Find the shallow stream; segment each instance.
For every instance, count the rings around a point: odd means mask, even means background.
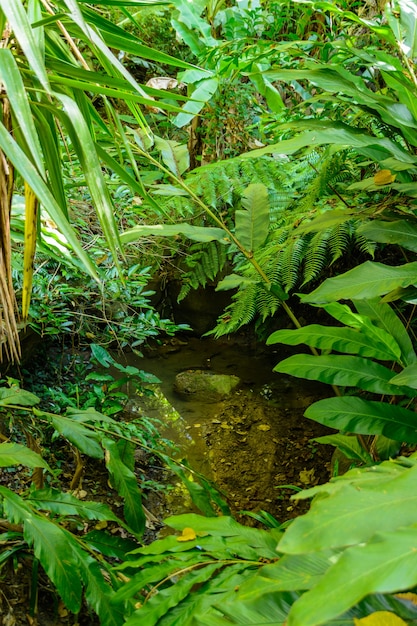
[[[162,380],[156,399],[149,401],[137,397],[133,399],[142,413],[159,418],[165,425],[162,435],[174,441],[180,449],[179,456],[186,459],[193,468],[211,478],[227,494],[233,513],[243,510],[266,510],[283,521],[299,513],[301,505],[296,505],[289,500],[295,489],[303,488],[328,480],[330,459],[332,451],[330,447],[312,443],[310,439],[328,433],[325,428],[303,417],[304,409],[317,399],[331,395],[331,390],[324,386],[273,372],[274,365],[287,355],[273,352],[261,344],[236,338],[219,340],[190,338],[181,340],[176,338],[150,351],[143,359],[131,354],[125,355],[128,363],[155,375]],[[174,390],[175,377],[183,370],[206,369],[217,373],[237,375],[241,380],[239,388],[221,401],[212,403],[202,402],[196,398],[181,398]]]

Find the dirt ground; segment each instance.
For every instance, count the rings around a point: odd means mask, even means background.
[[[294,502],[289,498],[298,490],[328,481],[330,474],[330,464],[333,448],[312,442],[310,440],[330,432],[320,425],[305,419],[301,408],[279,408],[271,401],[267,402],[249,391],[240,391],[225,401],[217,417],[206,424],[202,429],[213,471],[213,478],[218,487],[227,494],[233,515],[240,517],[239,511],[266,511],[282,522],[301,514],[309,507],[306,501]],[[239,518],[247,524],[250,519]]]

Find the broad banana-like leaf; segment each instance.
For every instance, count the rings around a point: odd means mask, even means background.
[[[185,223],[172,225],[170,224],[148,225],[139,225],[122,233],[120,237],[123,244],[133,243],[142,237],[147,237],[151,235],[163,237],[166,236],[170,237],[181,234],[190,239],[201,242],[215,241],[219,241],[224,243],[228,243],[225,233],[222,229],[214,227],[199,227]]]
[[[269,204],[268,191],[265,185],[261,183],[252,183],[247,187],[242,195],[241,201],[242,209],[236,210],[235,215],[235,234],[237,239],[248,252],[255,252],[264,244],[269,232]]]
[[[354,300],[354,304],[358,312],[362,315],[366,315],[374,324],[378,326],[394,339],[396,344],[401,347],[401,360],[405,365],[409,365],[417,360],[417,356],[414,349],[410,336],[401,320],[395,313],[389,304],[383,302],[378,298],[372,299]]]
[[[306,417],[337,430],[366,435],[377,435],[381,434],[396,441],[404,441],[410,443],[417,443],[417,425],[415,413],[402,407],[386,403],[366,400],[353,396],[344,396],[324,399],[314,403],[304,412]]]
[[[407,287],[417,282],[417,262],[413,262],[400,266],[393,267],[369,261],[366,262],[334,278],[326,279],[315,291],[301,297],[302,302],[315,303],[324,303],[342,299],[370,299],[387,293],[398,287]]]
[[[324,310],[340,322],[360,331],[365,336],[377,346],[381,345],[385,347],[385,352],[390,355],[388,360],[401,361],[401,349],[389,328],[382,327],[374,323],[368,316],[354,313],[347,304],[342,304],[338,302],[332,302],[323,306]],[[392,316],[389,317],[392,321]],[[393,317],[396,317],[394,313]]]
[[[400,245],[404,248],[417,252],[417,226],[404,219],[396,221],[390,222],[376,220],[361,225],[357,230],[358,233],[373,241]]]
[[[145,524],[146,520],[142,504],[142,497],[135,474],[124,464],[120,457],[119,448],[115,442],[107,438],[102,441],[105,448],[105,458],[106,466],[109,472],[113,486],[119,494],[124,500],[124,513],[126,521],[133,533],[138,537],[142,535],[145,529]]]
[[[0,444],[0,467],[5,467],[17,465],[34,468],[42,467],[50,470],[49,466],[46,461],[44,461],[40,455],[25,446],[15,443],[4,442]]]
[[[288,619],[288,626],[316,626],[330,622],[368,595],[376,593],[389,593],[412,588],[417,584],[417,554],[415,549],[417,534],[417,527],[415,523],[411,528],[398,528],[393,532],[385,532],[377,533],[370,542],[346,549],[336,563],[324,575],[315,588],[305,593],[292,607]],[[390,492],[397,506],[404,506],[407,499],[404,495]],[[376,622],[382,625],[383,621]]]
[[[413,467],[397,475],[388,473],[380,475],[378,480],[369,482],[361,480],[361,474],[372,472],[373,467],[356,471],[361,485],[354,480],[342,480],[338,490],[327,496],[323,495],[313,501],[309,513],[296,519],[285,532],[278,546],[278,551],[287,554],[319,553],[324,550],[337,549],[368,541],[381,532],[393,532],[400,528],[417,524],[417,494],[412,487],[417,476],[417,466]],[[391,514],[395,504],[395,515]]]
[[[350,328],[324,326],[316,324],[311,324],[295,330],[278,330],[268,337],[267,341],[267,345],[271,345],[277,343],[283,343],[287,345],[298,345],[303,343],[309,346],[324,350],[334,350],[340,352],[359,355],[357,356],[369,357],[385,361],[396,359],[391,350],[382,342],[376,342],[374,336],[367,336],[366,334]]]
[[[183,107],[183,112],[180,113],[174,118],[173,123],[180,128],[190,123],[192,120],[203,108],[210,100],[217,90],[219,82],[217,77],[209,77],[199,82],[196,88],[193,92],[190,99]]]
[[[333,385],[355,387],[378,394],[397,395],[408,395],[412,396],[417,394],[409,387],[400,387],[392,383],[392,371],[380,364],[361,357],[338,355],[325,355],[297,354],[284,360],[274,367],[274,371]]]

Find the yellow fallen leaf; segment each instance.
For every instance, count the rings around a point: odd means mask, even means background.
[[[263,431],[265,432],[270,430],[271,428],[271,426],[266,424],[261,424],[259,425],[258,426],[258,430]]]
[[[401,593],[395,594],[395,597],[399,599],[405,600],[411,602],[415,605],[417,605],[417,594],[410,592],[404,592],[406,593]]]
[[[315,479],[315,469],[313,468],[309,470],[304,470],[300,471],[299,476],[300,482],[307,485],[313,483]]]
[[[368,616],[364,618],[358,619],[354,619],[354,625],[357,626],[407,626],[406,622],[392,612],[384,611],[377,611]]]
[[[387,185],[395,181],[396,175],[393,175],[390,170],[386,169],[377,172],[374,176],[374,183],[377,185]]]
[[[191,528],[187,527],[183,529],[182,534],[182,535],[177,537],[177,541],[182,542],[191,541],[195,540],[197,536],[195,531]]]
[[[106,520],[98,521],[94,528],[97,530],[101,530],[105,528],[107,528],[108,524]]]

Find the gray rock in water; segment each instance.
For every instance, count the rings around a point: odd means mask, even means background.
[[[190,399],[208,403],[218,402],[233,391],[240,383],[240,379],[235,375],[218,374],[210,370],[197,370],[187,370],[180,373],[176,376],[174,386],[175,391],[184,399]]]

